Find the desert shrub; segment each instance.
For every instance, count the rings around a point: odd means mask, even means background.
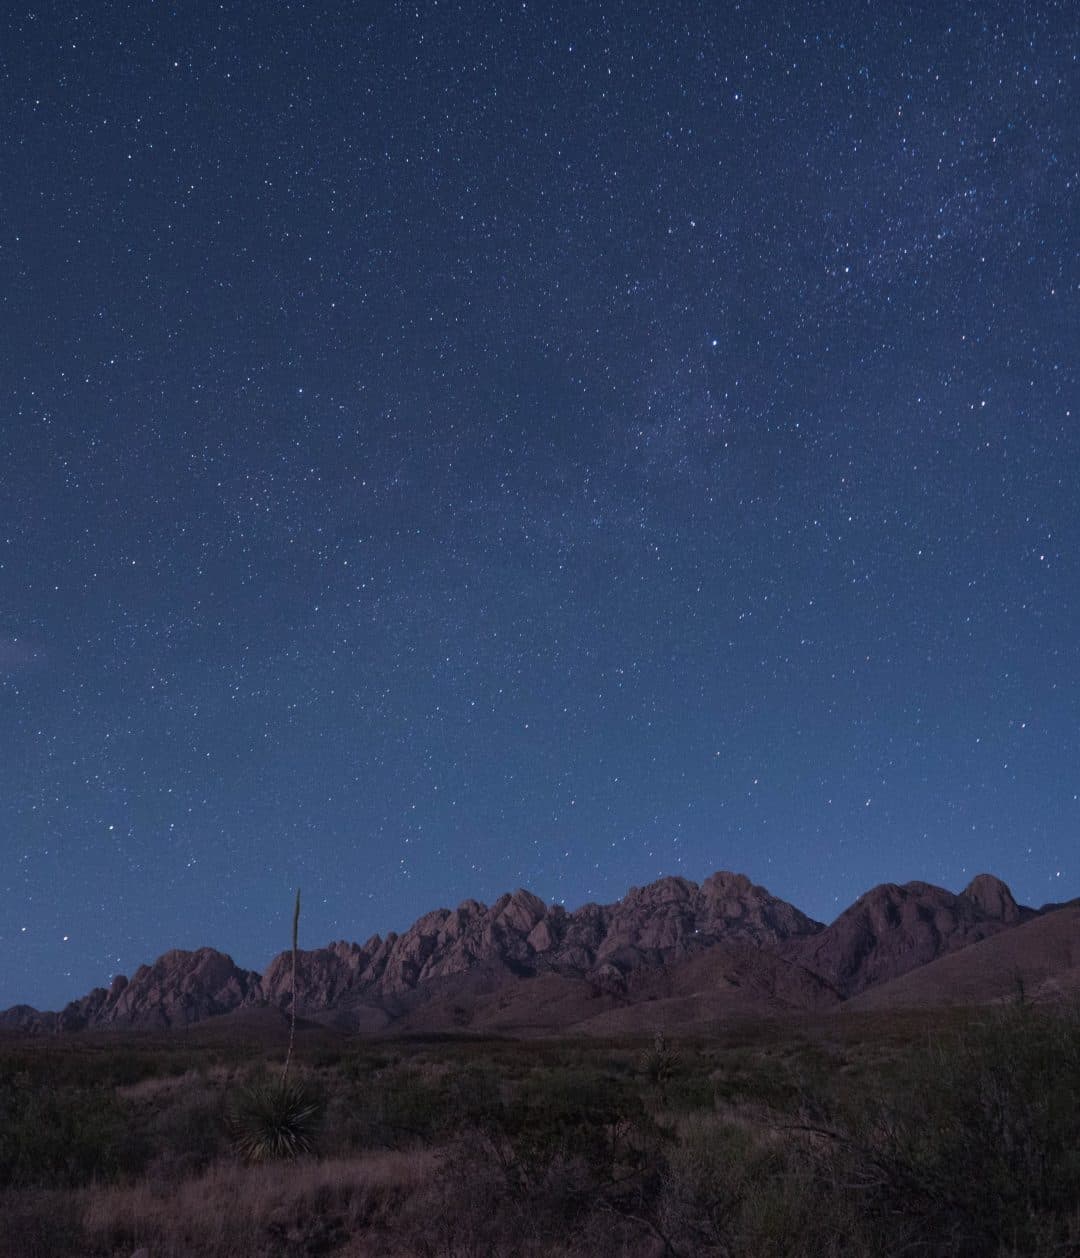
[[[445,1077],[431,1077],[415,1067],[404,1067],[387,1072],[369,1085],[364,1098],[369,1116],[375,1127],[377,1142],[392,1146],[418,1141],[428,1143],[437,1141],[451,1127],[452,1106]]]
[[[673,1253],[709,1258],[830,1258],[842,1255],[871,1255],[888,1258],[906,1253],[906,1240],[891,1244],[902,1228],[869,1227],[844,1185],[823,1176],[798,1141],[783,1137],[767,1125],[753,1126],[716,1116],[698,1115],[680,1122],[679,1138],[664,1152],[663,1187],[655,1208],[656,1231],[666,1239]]]
[[[906,1245],[906,1252],[974,1258],[987,1255],[1080,1252],[1080,1225],[1080,1022],[1075,1015],[1028,1006],[999,1012],[917,1054],[886,1096],[855,1121],[839,1119],[824,1106],[808,1115],[809,1142],[806,1147],[823,1185],[845,1183],[856,1199],[862,1216]]]
[[[410,1105],[423,1098],[442,1151],[440,1172],[402,1214],[397,1239],[402,1251],[427,1256],[506,1255],[632,1254],[634,1250],[595,1244],[595,1238],[636,1235],[641,1225],[627,1222],[621,1213],[626,1202],[642,1195],[646,1120],[637,1079],[626,1071],[619,1077],[591,1063],[599,1056],[590,1049],[571,1051],[560,1045],[453,1045],[453,1052],[388,1071],[372,1081],[372,1090],[390,1085],[391,1107],[383,1110],[384,1118],[401,1111],[401,1098],[392,1095],[406,1081],[412,1089]]]
[[[366,1252],[437,1256],[642,1258],[661,1254],[712,1258],[825,1258],[869,1254],[879,1258],[1049,1258],[1080,1251],[1080,1019],[1030,1007],[938,1022],[930,1046],[923,1027],[844,1023],[779,1037],[776,1031],[679,1043],[680,1063],[660,1087],[641,1072],[640,1042],[521,1042],[452,1038],[355,1044],[306,1083],[326,1088],[327,1111],[319,1132],[319,1158],[248,1168],[227,1157],[226,1100],[217,1080],[243,1060],[249,1085],[276,1079],[236,1046],[205,1050],[133,1045],[125,1053],[96,1041],[7,1049],[0,1065],[0,1258],[128,1253],[144,1244],[162,1258],[285,1256],[361,1244]],[[218,1060],[222,1069],[173,1081],[168,1077]],[[235,1219],[239,1190],[257,1192]],[[75,1240],[80,1208],[87,1230]],[[199,1213],[209,1193],[217,1204]]]
[[[130,1086],[149,1078],[160,1075],[165,1064],[160,1054],[120,1048],[100,1055],[93,1065],[94,1081],[104,1086],[119,1087]]]
[[[31,1187],[52,1188],[73,1187],[97,1180],[108,1181],[126,1173],[135,1173],[145,1165],[150,1150],[136,1132],[129,1113],[112,1093],[102,1088],[62,1089],[29,1085],[25,1079],[16,1077],[0,1082],[0,1187]]]
[[[957,1252],[990,1253],[996,1240],[1029,1250],[1048,1218],[1060,1217],[1063,1244],[1068,1216],[1080,1202],[1080,1017],[1075,1013],[1020,1006],[993,1015],[964,1037],[944,1043],[928,1054],[912,1097],[916,1104],[901,1112],[888,1129],[885,1147],[934,1198],[956,1238]]]
[[[768,1169],[749,1134],[744,1129],[712,1120],[699,1120],[686,1123],[676,1144],[667,1151],[663,1172],[664,1190],[660,1208],[660,1216],[664,1233],[705,1252],[722,1250],[729,1242],[734,1222],[742,1208],[751,1179]]]
[[[640,1091],[632,1077],[618,1076],[588,1064],[583,1064],[575,1069],[562,1067],[533,1072],[519,1084],[515,1093],[516,1103],[527,1111],[562,1116],[577,1114],[590,1123],[606,1123],[625,1117],[628,1111],[639,1112],[642,1107]]]
[[[222,1098],[194,1083],[169,1097],[164,1107],[153,1112],[145,1122],[145,1139],[156,1152],[152,1167],[156,1175],[189,1175],[203,1169],[226,1151],[229,1117]]]
[[[33,1085],[46,1085],[55,1089],[100,1087],[107,1088],[131,1086],[152,1078],[179,1077],[202,1064],[202,1058],[193,1050],[162,1049],[150,1046],[128,1047],[99,1043],[73,1036],[70,1041],[50,1042],[35,1045],[32,1050],[20,1049],[0,1051],[0,1080],[18,1075],[27,1079]]]
[[[572,1070],[561,1068],[535,1073],[515,1087],[502,1118],[505,1130],[522,1148],[531,1147],[540,1157],[549,1152],[576,1153],[591,1157],[609,1146],[612,1132],[625,1122],[644,1119],[644,1107],[638,1090],[630,1080],[617,1078],[595,1069]]]
[[[472,1133],[453,1140],[446,1152],[440,1170],[406,1208],[399,1219],[399,1238],[403,1251],[424,1258],[472,1258],[481,1255],[500,1255],[512,1236],[515,1226],[515,1200],[499,1159],[484,1139]],[[519,1252],[525,1252],[519,1227],[517,1239]]]
[[[820,1053],[799,1045],[788,1052],[780,1052],[773,1048],[763,1049],[739,1048],[721,1056],[711,1073],[717,1100],[736,1103],[747,1102],[783,1111],[796,1109],[805,1095],[833,1097],[836,1075],[827,1059]]]
[[[415,1065],[401,1064],[382,1069],[352,1070],[348,1079],[329,1090],[326,1128],[327,1148],[340,1153],[370,1149],[402,1149],[418,1144],[436,1144],[454,1129],[454,1100],[445,1074],[431,1075]]]
[[[678,1137],[663,1149],[664,1185],[654,1222],[678,1253],[806,1258],[847,1253],[962,1258],[1080,1253],[1080,1018],[1028,1007],[999,1012],[917,1051],[909,1049],[893,1074],[878,1074],[879,1095],[871,1102],[862,1086],[850,1090],[845,1071],[835,1071],[824,1087],[819,1063],[811,1056],[744,1059],[718,1076],[739,1100],[737,1123],[701,1113],[679,1120]]]
[[[673,1113],[690,1113],[713,1110],[716,1099],[716,1084],[708,1074],[687,1072],[673,1079],[664,1089],[665,1108]]]
[[[473,1142],[474,1160],[494,1170],[503,1222],[511,1236],[530,1237],[538,1253],[577,1252],[568,1242],[590,1228],[598,1211],[607,1217],[610,1231],[612,1220],[621,1220],[630,1212],[647,1212],[658,1189],[656,1151],[662,1135],[647,1113],[635,1083],[593,1068],[538,1070],[515,1086],[496,1121],[489,1122]],[[558,1242],[567,1245],[566,1251],[544,1248]],[[503,1252],[489,1247],[478,1252]]]
[[[396,1059],[382,1052],[359,1050],[343,1056],[338,1066],[339,1074],[348,1082],[365,1082],[378,1072],[383,1070],[394,1064]]]
[[[488,1065],[474,1062],[450,1074],[446,1081],[447,1101],[453,1127],[456,1131],[473,1127],[486,1127],[503,1122],[506,1109],[504,1084],[497,1071]]]

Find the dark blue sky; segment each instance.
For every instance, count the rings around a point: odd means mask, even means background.
[[[216,945],[255,967],[286,943],[293,886],[303,885],[305,943],[402,929],[424,910],[525,885],[550,900],[610,900],[661,874],[739,870],[825,920],[874,882],[921,878],[957,888],[986,868],[1033,904],[1080,894],[1080,209],[1080,23],[1072,3],[928,4],[158,3],[7,5],[0,32],[0,946],[0,1001],[54,1006],[172,946]]]

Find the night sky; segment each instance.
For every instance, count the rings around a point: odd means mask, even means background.
[[[958,889],[978,870],[996,871],[1029,904],[1080,895],[1080,19],[1070,3],[415,3],[76,1],[5,6],[0,37],[0,1002],[53,1007],[173,947],[217,946],[256,969],[288,943],[293,888],[303,886],[302,944],[404,929],[423,911],[524,886],[568,905],[620,898],[631,884],[732,868],[826,921],[873,883],[920,878]]]

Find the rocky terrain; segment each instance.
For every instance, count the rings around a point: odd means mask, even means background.
[[[298,952],[297,1009],[304,1018],[357,1030],[462,1028],[537,1032],[574,1029],[605,1033],[641,1025],[698,1026],[711,1019],[826,1008],[889,984],[1004,932],[1023,932],[1040,914],[1018,905],[1006,884],[988,874],[978,876],[959,894],[922,882],[874,887],[825,927],[740,874],[717,872],[700,885],[674,876],[634,889],[613,905],[588,904],[572,912],[521,889],[488,906],[473,900],[425,914],[405,932]],[[0,1028],[29,1033],[56,1033],[106,1027],[169,1028],[257,1009],[291,1009],[291,952],[276,955],[260,976],[209,947],[193,951],[173,951],[52,1014],[19,1005],[0,1014]]]

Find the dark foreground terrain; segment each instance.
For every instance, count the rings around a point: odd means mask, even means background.
[[[313,1140],[312,1152],[252,1162],[235,1149],[243,1137],[249,1156],[275,1153],[256,1105],[273,1102],[285,1055],[285,1023],[269,1011],[253,1011],[250,1024],[153,1035],[92,1033],[50,1040],[0,1040],[0,1248],[3,1258],[102,1258],[145,1251],[152,1258],[293,1258],[319,1254],[497,1258],[521,1255],[720,1256],[1080,1255],[1080,1015],[1018,1000],[980,1011],[848,1011],[806,1019],[742,1024],[692,1038],[518,1040],[460,1036],[371,1039],[310,1027],[300,1031],[288,1079],[303,1091],[283,1139]]]

